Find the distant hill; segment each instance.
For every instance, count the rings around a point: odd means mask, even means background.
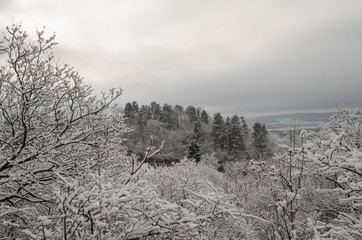
[[[273,130],[284,130],[289,129],[295,124],[298,129],[304,128],[302,129],[310,129],[318,127],[318,122],[327,122],[331,116],[338,114],[340,112],[324,112],[320,113],[304,113],[286,114],[272,115],[262,116],[251,118],[246,118],[246,122],[251,128],[256,122],[265,123],[268,129]]]

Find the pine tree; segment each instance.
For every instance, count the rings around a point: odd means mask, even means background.
[[[201,121],[205,123],[207,126],[209,123],[209,117],[206,111],[204,109],[201,113]]]
[[[222,136],[223,136],[224,126],[225,122],[221,114],[219,112],[213,115],[212,130],[211,134],[214,144],[214,149],[221,148],[223,151],[224,145],[224,140]]]
[[[126,103],[124,111],[125,117],[134,119],[135,118],[137,117],[139,110],[139,109],[138,105],[136,101],[131,102],[133,103],[127,102],[129,103]]]
[[[171,105],[169,104],[164,104],[162,108],[161,117],[160,121],[161,120],[164,124],[165,122],[166,127],[170,129],[171,127],[172,129],[175,124],[175,122],[173,118],[173,109]]]
[[[192,137],[191,142],[188,148],[188,158],[191,159],[195,159],[196,163],[198,163],[201,159],[200,147],[198,143],[199,140],[202,133],[202,126],[200,122],[198,121],[194,123],[193,133]]]
[[[150,107],[146,105],[142,105],[138,113],[137,117],[137,121],[140,131],[143,137],[143,132],[145,125],[146,127],[147,121],[151,119]]]
[[[200,121],[198,121],[194,123],[193,134],[193,135],[196,139],[197,141],[201,139],[200,138],[202,139],[204,134],[202,127],[202,125]]]
[[[231,120],[229,116],[227,116],[225,120],[225,122],[223,130],[221,134],[221,137],[223,141],[225,146],[227,147],[229,155],[230,153],[231,155],[232,147],[232,141],[231,137],[232,133],[231,134],[232,130]]]
[[[139,111],[139,107],[136,101],[133,101],[132,104],[132,110],[134,115],[136,116]]]
[[[230,152],[237,152],[241,150],[244,150],[245,146],[244,142],[243,141],[243,135],[242,126],[240,122],[240,118],[236,115],[233,115],[230,121],[230,137],[229,135],[230,143]]]
[[[267,132],[265,124],[262,124],[258,122],[254,124],[253,129],[253,135],[252,133],[253,139],[253,144],[256,149],[260,152],[264,152],[266,150],[267,142]]]
[[[128,104],[127,102],[124,109],[124,113],[125,117],[129,118],[132,117],[132,111],[133,113],[132,109],[132,105],[129,101]]]
[[[188,106],[186,109],[186,113],[188,116],[190,120],[190,122],[196,122],[198,119],[196,108],[193,106]]]
[[[244,142],[245,140],[249,134],[249,129],[244,117],[242,115],[240,118],[241,123],[241,127],[244,139]]]
[[[200,149],[199,145],[198,145],[196,136],[193,136],[192,140],[188,148],[188,156],[186,156],[190,159],[194,159],[196,162],[197,163],[201,160],[201,156]]]
[[[153,101],[152,103],[151,101],[150,108],[151,118],[154,120],[159,120],[161,117],[161,106],[157,103]]]

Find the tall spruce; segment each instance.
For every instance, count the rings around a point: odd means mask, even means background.
[[[174,118],[172,105],[168,104],[164,104],[162,108],[161,115],[161,122],[165,123],[166,128],[170,129],[174,127],[175,123]]]
[[[150,109],[151,117],[153,120],[160,120],[161,116],[161,108],[160,104],[156,103],[157,102],[152,101],[150,105]]]
[[[128,103],[126,103],[124,110],[124,116],[128,118],[129,118],[133,116],[133,112],[132,105],[129,101]]]
[[[252,133],[253,140],[253,144],[256,149],[260,152],[262,152],[266,150],[267,142],[267,137],[268,133],[265,124],[262,124],[258,122],[254,124],[253,129],[253,135]]]
[[[237,152],[245,149],[245,146],[243,136],[243,131],[240,119],[237,115],[233,115],[230,121],[230,137],[229,135],[230,143],[230,152]]]
[[[228,115],[225,119],[224,127],[222,132],[221,139],[223,140],[224,144],[225,145],[227,149],[229,154],[231,154],[232,148],[232,140],[231,136],[232,130],[231,120],[229,116]]]
[[[194,123],[193,135],[192,136],[191,142],[188,148],[188,156],[186,156],[190,159],[194,159],[196,162],[197,163],[201,160],[201,156],[200,147],[198,143],[201,133],[201,123],[197,121],[197,122]]]
[[[224,149],[224,141],[223,136],[224,126],[225,122],[223,117],[219,112],[213,115],[212,130],[211,134],[214,145],[214,149],[215,151],[218,147],[219,148],[222,150]]]
[[[209,117],[206,111],[204,109],[201,113],[201,121],[207,125],[209,124]]]
[[[198,119],[197,111],[195,107],[193,106],[188,106],[186,109],[186,113],[190,120],[190,122],[196,122]]]
[[[245,116],[241,116],[240,119],[241,123],[241,127],[244,139],[244,143],[245,141],[245,140],[249,134],[249,129],[244,117]]]

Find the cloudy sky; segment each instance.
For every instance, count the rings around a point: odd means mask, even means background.
[[[239,114],[247,117],[273,113],[297,112],[334,111],[337,106],[362,107],[362,0],[305,0],[301,1],[279,0],[181,0],[61,0],[0,0],[0,20],[1,32],[11,23],[21,21],[24,28],[30,33],[45,26],[48,33],[56,33],[59,44],[54,50],[57,56],[76,68],[97,91],[120,86],[125,92],[119,101],[121,105],[134,100],[141,104],[148,104],[153,101],[172,104],[201,106],[210,113]]]

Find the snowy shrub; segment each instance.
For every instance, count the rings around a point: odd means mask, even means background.
[[[198,238],[203,239],[230,239],[234,238],[241,239],[247,239],[251,237],[253,233],[248,226],[245,215],[244,210],[236,205],[236,199],[234,195],[224,193],[222,182],[222,174],[218,172],[212,167],[201,162],[197,164],[193,161],[186,158],[170,167],[160,167],[152,169],[148,173],[149,178],[160,197],[177,204],[195,215],[189,219],[194,219],[198,227],[200,233]],[[214,184],[220,184],[219,186]]]
[[[321,126],[321,130],[313,141],[309,142],[306,146],[307,157],[309,161],[318,166],[320,172],[331,184],[325,188],[321,188],[317,190],[322,193],[338,194],[340,206],[332,208],[325,208],[320,209],[320,215],[323,216],[328,212],[334,214],[335,218],[329,219],[327,223],[323,223],[321,218],[317,218],[315,230],[318,230],[316,236],[321,238],[330,237],[333,239],[358,239],[362,237],[362,178],[362,151],[361,147],[362,139],[362,118],[359,110],[340,109],[340,115],[333,116],[328,123]]]

